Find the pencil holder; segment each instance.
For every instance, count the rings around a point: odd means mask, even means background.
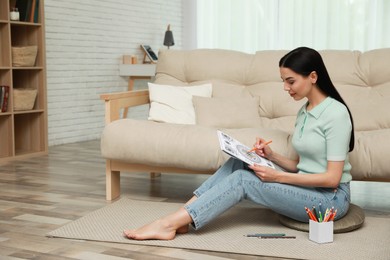
[[[317,243],[329,243],[333,242],[333,221],[327,222],[318,222],[311,220],[309,220],[309,239]]]

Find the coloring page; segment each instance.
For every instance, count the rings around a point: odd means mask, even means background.
[[[271,161],[256,154],[255,151],[249,152],[251,149],[237,140],[223,132],[218,130],[217,132],[220,144],[221,150],[233,157],[234,157],[250,165],[254,165],[255,164],[270,167],[275,169],[275,165]]]

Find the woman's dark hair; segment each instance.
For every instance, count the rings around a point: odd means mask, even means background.
[[[354,148],[354,127],[352,115],[348,107],[342,98],[333,84],[331,80],[325,65],[321,56],[316,50],[306,47],[300,47],[291,51],[281,58],[279,62],[279,67],[289,68],[296,73],[301,75],[307,78],[314,70],[317,74],[318,78],[316,84],[323,93],[331,97],[344,104],[348,111],[350,118],[352,126],[351,137],[349,145],[349,151],[351,152]]]

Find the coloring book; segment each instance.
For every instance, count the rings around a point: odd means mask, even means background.
[[[227,134],[223,132],[218,130],[217,132],[220,144],[221,150],[229,155],[242,161],[250,165],[254,165],[255,164],[270,167],[275,169],[275,165],[267,159],[258,155],[255,151],[249,152],[252,149],[237,140]]]

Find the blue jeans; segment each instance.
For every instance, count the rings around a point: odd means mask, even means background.
[[[321,203],[322,214],[327,208],[334,208],[338,210],[335,220],[343,217],[348,211],[350,200],[350,192],[349,183],[341,183],[337,189],[329,188],[318,188],[304,187],[278,183],[263,182],[256,176],[254,172],[246,167],[244,163],[236,159],[230,158],[227,162],[202,184],[194,193],[197,198],[193,203],[184,206],[192,219],[194,228],[199,229],[214,219],[218,216],[244,199],[247,199],[256,203],[264,206],[280,214],[302,222],[308,222],[309,219],[304,207],[310,208],[315,205],[318,210],[318,205]]]

